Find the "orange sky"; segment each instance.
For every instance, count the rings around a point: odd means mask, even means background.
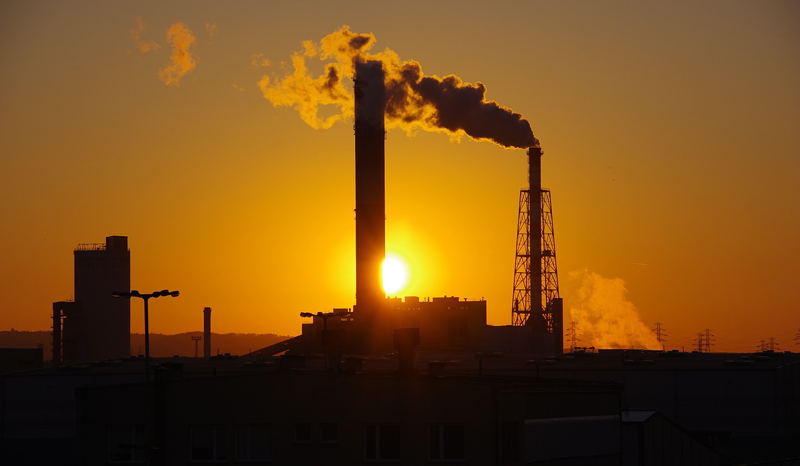
[[[606,318],[617,309],[627,309],[648,328],[661,321],[668,333],[667,348],[690,347],[697,332],[709,327],[717,338],[713,350],[749,350],[773,336],[783,349],[797,350],[800,268],[800,182],[800,5],[791,1],[609,2],[513,2],[487,8],[486,3],[382,2],[372,6],[354,2],[237,3],[197,2],[4,2],[0,6],[0,273],[0,329],[37,330],[50,327],[51,302],[72,297],[72,251],[78,243],[102,242],[107,235],[128,235],[132,260],[132,287],[144,291],[179,288],[182,297],[151,305],[151,331],[169,333],[201,329],[203,306],[213,307],[215,331],[297,334],[303,312],[352,306],[354,299],[354,167],[352,121],[338,122],[329,129],[311,129],[292,108],[274,108],[257,85],[267,75],[273,82],[291,72],[291,56],[307,40],[317,41],[343,26],[376,36],[375,53],[389,47],[404,60],[418,60],[426,74],[485,83],[488,98],[525,115],[544,148],[543,185],[552,190],[558,262],[565,307]],[[487,300],[489,324],[509,324],[518,194],[527,182],[525,152],[437,133],[407,134],[396,128],[387,134],[387,250],[403,255],[411,267],[412,281],[403,294],[426,296],[454,295]],[[607,312],[592,308],[589,292],[615,303]],[[132,330],[142,331],[141,302],[132,302]],[[321,61],[308,62],[320,74]]]

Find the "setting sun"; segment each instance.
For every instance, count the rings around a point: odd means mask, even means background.
[[[398,256],[394,255],[388,254],[383,263],[382,269],[383,285],[384,291],[388,294],[394,294],[403,290],[409,282],[409,273],[408,266],[404,260]]]

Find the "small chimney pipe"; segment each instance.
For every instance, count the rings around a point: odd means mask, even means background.
[[[211,307],[205,307],[203,311],[204,313],[204,358],[210,358],[211,354]]]

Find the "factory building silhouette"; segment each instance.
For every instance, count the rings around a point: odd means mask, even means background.
[[[210,354],[211,308],[204,308],[204,358],[160,358],[153,367],[153,378],[144,379],[141,358],[132,358],[113,345],[105,356],[94,349],[104,337],[92,334],[98,323],[122,317],[122,313],[96,318],[105,301],[77,291],[79,281],[100,295],[131,289],[127,237],[109,237],[105,245],[76,249],[76,301],[54,303],[54,355],[58,335],[63,366],[7,375],[3,379],[3,436],[1,464],[194,464],[348,464],[382,462],[406,464],[439,463],[563,466],[584,465],[728,464],[714,447],[724,435],[777,442],[800,435],[800,397],[795,396],[800,378],[800,361],[794,354],[730,361],[704,354],[622,351],[563,355],[563,307],[558,288],[549,191],[541,189],[541,148],[529,147],[529,187],[521,191],[511,326],[486,325],[486,301],[469,301],[455,296],[386,298],[380,279],[385,252],[384,71],[380,62],[355,62],[356,266],[356,304],[352,307],[310,314],[299,336],[240,357]],[[88,273],[78,280],[78,263],[107,264],[111,259],[82,252],[120,252],[129,266],[115,279]],[[725,398],[706,391],[706,387],[728,390]],[[750,402],[760,411],[739,409]],[[129,334],[130,314],[128,306],[125,320]],[[96,362],[69,365],[74,360]]]
[[[128,300],[119,300],[112,297],[113,291],[130,291],[130,253],[125,236],[108,236],[105,243],[79,244],[74,251],[74,301],[61,301],[53,303],[53,363],[71,363],[128,357],[130,353],[130,304]]]

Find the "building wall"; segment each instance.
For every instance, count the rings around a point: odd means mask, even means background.
[[[582,368],[573,370],[550,367],[540,373],[543,377],[615,382],[624,384],[623,409],[648,409],[657,410],[693,432],[728,433],[735,437],[764,437],[798,435],[798,397],[789,394],[798,385],[787,382],[797,377],[798,363],[781,368],[748,369],[726,368],[707,369],[675,368],[648,369],[639,367],[631,370]]]
[[[504,391],[495,384],[473,378],[467,380],[454,378],[362,376],[291,371],[243,377],[170,382],[165,385],[166,465],[190,463],[193,426],[218,426],[225,448],[225,457],[218,460],[219,464],[234,464],[237,460],[237,425],[268,425],[271,464],[357,464],[369,461],[366,450],[371,426],[396,426],[400,433],[400,455],[397,464],[426,464],[431,462],[431,429],[453,429],[463,436],[464,457],[459,464],[476,465],[504,464],[519,465],[526,463],[524,425],[528,411],[514,407],[519,388]],[[108,427],[123,418],[133,424],[145,424],[152,412],[151,395],[139,385],[80,390],[82,464],[105,464],[108,457]],[[565,393],[542,404],[530,403],[531,410],[548,408],[537,415],[564,417],[581,410],[573,404],[588,393]],[[593,406],[592,411],[613,412],[617,409],[618,393],[612,393],[593,399],[601,402],[602,407]],[[337,442],[323,443],[323,425],[337,424]],[[502,426],[518,425],[515,442],[504,441]],[[297,427],[308,428],[308,442],[298,442],[296,436]],[[517,449],[507,461],[503,461],[503,445],[511,445]],[[529,391],[528,396],[534,399],[544,395],[544,390],[537,393]],[[611,447],[618,462],[619,442]],[[564,437],[564,450],[571,440]],[[562,409],[550,404],[559,402]]]
[[[500,418],[512,418],[520,415],[524,420],[520,427],[522,431],[524,448],[523,455],[526,464],[541,464],[558,465],[585,464],[602,465],[619,463],[620,443],[619,392],[613,389],[585,389],[566,386],[539,392],[526,392],[508,388],[503,396],[499,397]]]
[[[86,358],[91,361],[126,357],[130,355],[130,299],[114,299],[111,295],[114,291],[130,291],[130,251],[128,250],[126,237],[107,237],[105,248],[79,248],[74,251],[75,276],[74,277],[75,301],[81,303],[84,317],[84,334],[86,338]],[[64,335],[69,334],[69,328],[64,328]],[[68,326],[68,318],[63,325]]]
[[[486,326],[486,301],[471,301],[461,300],[457,297],[435,297],[430,301],[422,301],[414,297],[406,297],[403,302],[398,298],[386,300],[386,313],[392,328],[410,328],[415,327],[420,329],[420,342],[418,349],[424,351],[448,350],[452,351],[471,350],[482,350],[484,345],[484,337]]]
[[[623,443],[623,466],[689,465],[704,466],[715,466],[719,464],[719,455],[678,425],[659,413],[655,413],[647,419],[641,422],[625,422],[622,429]]]
[[[421,301],[416,297],[406,297],[404,301],[399,298],[390,298],[385,300],[380,313],[372,317],[371,326],[383,329],[375,334],[381,336],[380,341],[373,340],[372,349],[380,349],[382,353],[393,352],[393,329],[412,328],[420,328],[420,343],[416,349],[422,351],[479,351],[484,349],[486,327],[486,301],[468,301],[453,297],[435,297],[430,301]],[[322,319],[315,318],[310,324],[303,324],[302,334],[305,338],[301,345],[295,345],[295,352],[317,352],[322,350],[321,346],[323,324]],[[354,316],[328,319],[327,325],[332,338],[345,345],[348,339],[358,338],[357,333],[354,329]],[[354,353],[363,348],[354,348]]]
[[[25,370],[41,368],[43,363],[43,348],[0,348],[0,374]]]
[[[2,379],[2,408],[0,412],[2,428],[2,444],[0,448],[0,465],[70,465],[77,464],[75,453],[77,408],[75,394],[76,388],[96,385],[128,383],[135,380],[142,380],[142,373],[130,374],[105,374],[94,372],[88,367],[75,367],[46,371],[31,371],[6,374]]]

